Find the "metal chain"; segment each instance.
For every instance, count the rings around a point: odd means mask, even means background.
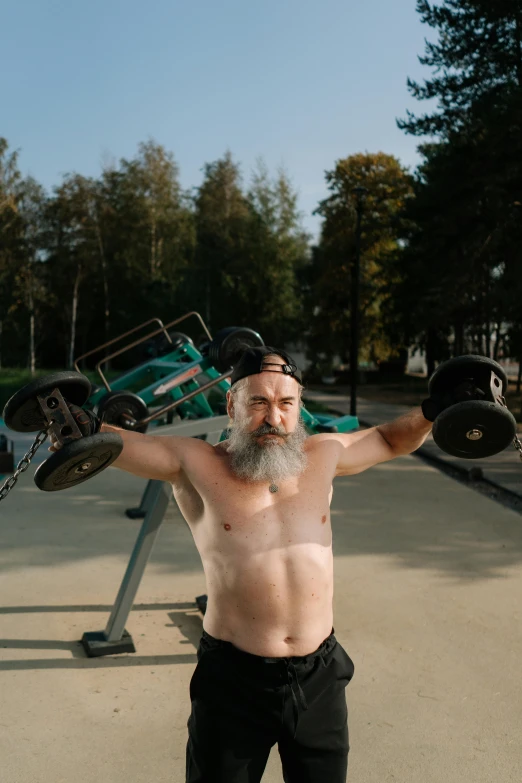
[[[522,462],[522,443],[518,437],[519,436],[515,434],[514,440],[513,441],[513,445],[515,449],[519,452],[519,456]],[[500,396],[499,398],[501,402],[501,405],[507,409],[508,407],[504,397]]]
[[[15,473],[0,488],[0,501],[4,499],[17,482],[20,474],[27,470],[36,452],[46,439],[48,435],[48,428],[39,432],[34,442],[29,450],[20,461],[17,466]]]

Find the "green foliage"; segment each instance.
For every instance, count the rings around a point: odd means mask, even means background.
[[[205,166],[205,176],[195,198],[196,248],[187,297],[194,304],[204,296],[203,312],[213,331],[231,324],[250,326],[259,330],[266,342],[284,343],[300,332],[303,317],[297,274],[307,259],[307,237],[300,225],[301,217],[297,209],[297,198],[285,173],[281,171],[273,182],[261,162],[254,173],[249,191],[244,194],[239,167],[228,152],[223,158]]]
[[[313,310],[309,338],[309,347],[311,358],[323,353],[328,361],[335,353],[347,359],[350,334],[350,265],[354,263],[356,250],[356,196],[353,188],[364,186],[368,191],[363,205],[360,268],[360,333],[362,361],[384,359],[398,347],[390,340],[383,315],[385,304],[390,294],[390,274],[396,273],[390,262],[408,228],[403,216],[405,205],[413,195],[413,179],[394,156],[379,153],[354,155],[338,161],[334,169],[325,174],[331,195],[320,204],[316,212],[324,218],[319,246],[315,249],[309,281],[310,287],[309,305]]]
[[[426,43],[426,54],[420,61],[434,72],[422,85],[409,81],[409,89],[418,100],[437,99],[437,108],[430,114],[399,121],[399,127],[415,135],[429,134],[436,139],[419,147],[424,159],[417,173],[414,201],[410,202],[408,214],[412,227],[404,251],[394,259],[399,276],[388,311],[405,343],[416,342],[427,347],[430,370],[435,360],[470,351],[493,356],[522,356],[522,269],[520,265],[522,181],[522,4],[521,0],[503,0],[493,3],[482,0],[444,0],[439,6],[420,0],[416,5],[422,20],[437,33],[437,41]]]
[[[16,152],[10,152],[6,140],[0,140],[0,306],[0,361],[11,366],[30,366],[34,355],[38,366],[72,366],[74,358],[156,316],[168,323],[191,309],[201,312],[214,331],[225,325],[246,325],[256,327],[267,341],[285,342],[301,330],[303,311],[297,273],[307,261],[308,239],[301,227],[296,195],[284,171],[272,179],[260,163],[248,193],[244,191],[238,166],[230,154],[204,167],[204,181],[193,196],[181,190],[178,167],[172,154],[151,140],[139,145],[136,157],[104,169],[99,178],[87,178],[77,173],[67,174],[49,196],[31,179],[24,180],[19,172]],[[123,366],[118,358],[114,366]]]
[[[446,137],[455,133],[473,133],[480,118],[486,119],[511,95],[522,88],[522,3],[518,0],[447,0],[437,5],[426,0],[417,0],[417,9],[422,22],[437,32],[436,42],[425,41],[425,56],[419,57],[420,63],[433,70],[433,76],[422,84],[408,79],[409,92],[420,101],[438,99],[437,109],[432,113],[416,117],[408,111],[408,119],[399,121],[399,127],[415,135],[433,135]]]

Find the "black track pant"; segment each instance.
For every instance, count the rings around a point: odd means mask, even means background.
[[[310,655],[285,658],[265,658],[241,651],[229,642],[216,639],[204,631],[197,651],[198,663],[190,683],[192,710],[188,722],[189,736],[186,755],[186,783],[257,783],[261,780],[271,748],[277,742],[285,783],[346,783],[349,746],[345,689],[354,672],[354,663],[336,639],[332,628],[332,634]]]

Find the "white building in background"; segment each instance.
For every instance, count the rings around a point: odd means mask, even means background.
[[[309,368],[312,363],[309,359],[306,358],[305,351],[305,346],[302,344],[293,344],[289,343],[286,347],[286,349],[290,355],[295,361],[299,369],[304,373]]]
[[[424,350],[416,348],[410,348],[408,351],[407,373],[418,373],[427,374],[427,370],[426,355]],[[503,367],[509,378],[513,379],[517,378],[519,366],[517,361],[510,359],[500,359],[498,363]],[[450,337],[450,343],[453,341]]]
[[[408,373],[414,373],[427,374],[426,354],[422,349],[416,348],[408,348],[408,359],[406,371]]]

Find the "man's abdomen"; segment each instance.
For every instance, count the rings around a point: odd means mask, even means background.
[[[332,624],[333,570],[331,547],[302,542],[286,549],[270,549],[244,557],[238,563],[227,557],[214,557],[204,563],[207,580],[208,603],[203,627],[211,636],[231,642],[241,650],[265,657],[286,657],[309,654],[331,633]]]

